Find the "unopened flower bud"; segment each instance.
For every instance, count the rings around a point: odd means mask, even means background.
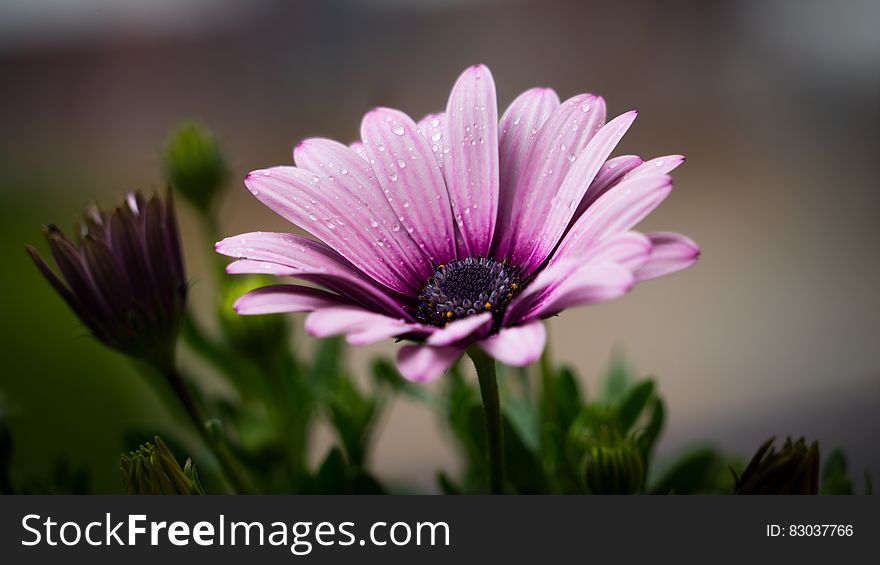
[[[636,494],[642,490],[645,478],[645,467],[639,449],[632,440],[626,439],[614,443],[588,446],[586,454],[584,476],[589,492],[593,494]]]
[[[55,272],[32,246],[28,246],[27,251],[43,274],[91,333],[107,346],[161,368],[167,367],[173,358],[175,344],[185,309],[187,290],[173,200],[170,193],[164,201],[157,194],[147,200],[139,193],[130,193],[124,203],[109,213],[95,206],[88,210],[75,239],[69,239],[55,226],[46,227],[45,233],[59,273]]]
[[[163,161],[166,178],[169,184],[199,210],[203,212],[209,210],[227,177],[227,169],[219,146],[211,132],[205,128],[195,123],[185,123],[170,135],[164,149]]]
[[[818,485],[820,460],[818,443],[814,441],[808,448],[803,437],[793,443],[790,436],[778,453],[773,446],[776,437],[771,437],[759,448],[742,474],[736,479],[735,494],[818,494]]]
[[[196,469],[191,460],[187,459],[183,468],[179,464],[164,442],[158,436],[154,438],[155,444],[149,442],[127,455],[122,455],[120,467],[124,486],[128,494],[148,495],[153,494],[182,495],[197,495],[204,494]]]

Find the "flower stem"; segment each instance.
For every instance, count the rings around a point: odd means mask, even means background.
[[[476,370],[480,386],[486,425],[488,448],[490,493],[495,494],[503,494],[504,476],[504,456],[502,426],[502,414],[494,360],[476,346],[468,348],[467,353],[473,362]]]
[[[210,434],[206,425],[207,419],[203,410],[195,397],[189,389],[185,380],[179,371],[172,364],[171,368],[165,369],[163,373],[172,389],[204,441],[218,461],[229,484],[237,494],[249,494],[252,490],[244,473],[235,460],[225,443]]]

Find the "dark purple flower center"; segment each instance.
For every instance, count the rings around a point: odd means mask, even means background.
[[[419,295],[416,319],[423,324],[442,327],[453,321],[484,312],[490,312],[493,317],[495,329],[500,325],[505,310],[515,295],[522,289],[523,285],[519,270],[508,265],[490,258],[470,257],[466,259],[452,261],[444,265],[440,265]]]

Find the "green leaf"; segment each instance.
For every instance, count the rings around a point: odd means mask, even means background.
[[[849,476],[846,457],[842,450],[838,448],[833,451],[828,457],[822,467],[820,493],[827,495],[850,495],[854,493],[853,484]]]
[[[722,488],[723,480],[727,473],[725,462],[718,452],[710,448],[702,448],[693,450],[681,457],[666,470],[650,490],[651,494],[691,494],[711,492],[717,492]]]
[[[624,394],[633,378],[631,369],[624,356],[619,353],[614,353],[604,379],[603,388],[601,396],[601,400],[607,403],[616,403]]]
[[[462,494],[460,487],[454,483],[450,477],[445,472],[439,471],[436,476],[438,485],[442,493],[448,495],[458,495]]]
[[[621,433],[625,434],[628,433],[638,420],[647,405],[654,395],[655,386],[653,380],[647,379],[631,387],[621,401],[618,408],[617,417]]]
[[[653,449],[663,429],[665,418],[665,404],[661,397],[655,397],[653,402],[650,416],[647,425],[638,435],[638,442],[642,451],[642,456],[647,468],[650,460]]]
[[[326,494],[337,494],[346,492],[347,479],[346,476],[346,464],[344,456],[341,450],[337,447],[333,447],[328,453],[322,463],[315,478],[316,482],[315,489],[317,493]]]
[[[328,385],[337,379],[341,372],[344,362],[344,357],[345,344],[342,337],[332,337],[323,339],[318,341],[313,363],[309,375],[309,381],[317,386]]]
[[[583,401],[579,385],[577,376],[573,369],[569,367],[564,367],[559,370],[556,386],[556,391],[557,412],[560,426],[564,429],[568,428],[577,416],[583,406]]]
[[[373,361],[371,373],[375,382],[389,386],[394,391],[433,407],[437,406],[438,402],[437,398],[429,392],[425,386],[416,384],[403,378],[393,363],[384,358],[379,358]]]
[[[348,458],[352,465],[359,467],[364,465],[367,451],[371,438],[376,416],[379,411],[379,398],[370,398],[361,393],[354,383],[352,379],[346,376],[338,377],[329,393],[327,400],[331,422],[336,430]]]
[[[518,396],[509,395],[503,398],[502,405],[505,419],[521,439],[526,448],[533,452],[537,452],[540,447],[540,441],[538,416],[527,402],[523,398]]]

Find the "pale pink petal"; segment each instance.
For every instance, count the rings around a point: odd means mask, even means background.
[[[445,136],[446,130],[446,118],[445,113],[431,113],[422,118],[417,125],[419,130],[428,142],[432,152],[441,170],[444,165],[444,155],[448,155],[449,151],[449,147]]]
[[[423,382],[435,379],[449,369],[459,358],[463,350],[457,347],[435,347],[424,345],[407,345],[400,348],[397,357],[397,365],[403,377],[411,381]]]
[[[319,289],[297,285],[282,284],[263,287],[249,291],[237,299],[233,306],[234,311],[242,315],[251,315],[293,312],[310,312],[318,309],[347,303],[348,301],[342,297]]]
[[[229,274],[261,274],[277,276],[296,276],[299,272],[295,269],[285,265],[263,261],[258,261],[247,259],[241,259],[233,262],[226,266],[226,272]]]
[[[512,221],[511,216],[516,197],[516,190],[526,159],[528,152],[545,123],[560,103],[559,99],[555,91],[549,88],[534,88],[524,92],[513,101],[504,113],[499,122],[499,208],[494,241],[496,245],[505,237],[505,232],[511,229]]]
[[[361,158],[368,161],[368,157],[366,154],[365,149],[363,143],[359,141],[356,141],[350,144],[349,143],[349,148]]]
[[[537,304],[523,317],[523,321],[534,318],[546,318],[555,315],[568,308],[587,305],[612,299],[621,296],[629,291],[634,283],[634,279],[630,270],[615,263],[596,264],[592,263],[578,270],[559,285],[544,295],[541,301]]]
[[[464,71],[455,84],[450,95],[446,111],[446,136],[450,151],[443,168],[455,220],[461,240],[458,252],[459,257],[476,256],[487,256],[490,250],[497,215],[499,187],[498,126],[497,104],[494,80],[488,68],[482,65],[476,65]]]
[[[601,128],[578,155],[556,192],[551,192],[537,202],[536,208],[531,212],[535,218],[541,218],[540,222],[533,221],[526,226],[532,227],[529,234],[525,239],[519,239],[514,255],[515,261],[530,270],[540,266],[558,244],[583,196],[602,165],[631,125],[637,114],[634,110],[616,118]],[[532,250],[526,255],[528,249]]]
[[[409,315],[403,310],[406,298],[378,284],[325,244],[305,237],[286,233],[256,232],[248,233],[224,239],[215,245],[216,252],[243,260],[232,263],[227,269],[232,273],[263,273],[281,276],[293,276],[319,284],[332,291],[384,313],[410,319]]]
[[[376,254],[388,253],[392,257],[403,259],[409,272],[422,282],[435,272],[429,258],[401,224],[394,210],[386,198],[370,164],[341,143],[326,139],[307,139],[299,144],[293,152],[297,166],[311,171],[320,177],[334,183],[337,187],[347,192],[358,205],[348,211],[348,221],[356,222],[369,230],[376,247]]]
[[[672,180],[667,174],[657,176],[641,176],[624,180],[610,189],[585,211],[566,234],[555,253],[552,260],[558,260],[570,255],[578,255],[588,249],[596,241],[613,234],[629,230],[658,206],[668,195],[672,187]]]
[[[666,232],[658,232],[647,234],[653,245],[652,251],[646,262],[634,272],[637,281],[647,280],[670,274],[692,266],[698,259],[700,252],[699,246],[693,241],[685,236],[676,233]]]
[[[565,101],[554,110],[531,144],[514,190],[514,201],[511,208],[510,223],[513,228],[513,233],[509,230],[502,234],[502,241],[498,243],[497,252],[503,257],[509,257],[517,261],[525,260],[539,243],[537,239],[543,232],[545,222],[553,204],[558,201],[557,194],[563,181],[576,159],[582,158],[582,153],[605,121],[605,104],[603,98],[588,94],[580,94]]]
[[[536,320],[525,325],[506,328],[480,342],[479,346],[495,359],[505,364],[513,366],[524,366],[530,364],[539,359],[544,349],[546,341],[546,330],[543,323]]]
[[[570,222],[570,227],[595,200],[610,188],[622,180],[625,175],[643,163],[643,161],[639,156],[633,155],[624,155],[607,160],[602,166],[594,179],[585,193]]]
[[[438,330],[427,339],[427,344],[433,346],[447,346],[464,340],[470,337],[474,334],[478,334],[482,331],[486,331],[491,327],[492,319],[492,314],[485,312],[480,314],[471,316],[458,320],[452,322],[444,328]]]
[[[408,333],[414,329],[415,325],[401,319],[396,319],[373,312],[368,311],[356,306],[335,306],[317,310],[307,317],[305,323],[305,329],[310,335],[320,338],[344,334],[349,342],[356,345],[364,345],[377,342],[387,338]]]
[[[611,159],[605,164],[600,172],[585,194],[575,215],[571,221],[572,226],[578,217],[603,194],[620,182],[640,177],[651,176],[659,176],[668,174],[684,162],[685,158],[680,155],[670,155],[652,159],[644,163],[638,157],[628,156],[628,161],[619,163],[613,171],[603,175],[603,171],[617,160]]]
[[[365,216],[355,213],[359,205],[357,198],[331,180],[304,169],[288,166],[252,171],[245,179],[245,184],[258,199],[287,220],[314,235],[371,277],[392,289],[407,294],[417,293],[423,283],[423,278],[413,265],[413,259],[394,247],[381,244]]]
[[[450,203],[442,173],[425,138],[410,117],[400,111],[384,108],[377,108],[365,115],[361,127],[361,133],[367,155],[381,187],[399,222],[398,229],[408,234],[435,264],[445,263],[455,258],[454,233]],[[423,277],[419,282],[420,286],[425,282]]]
[[[522,319],[525,314],[533,310],[541,302],[547,294],[560,285],[579,270],[588,269],[592,265],[615,263],[633,272],[643,265],[651,253],[651,242],[645,235],[635,232],[625,232],[612,235],[598,242],[583,252],[552,261],[510,304],[505,314],[504,325],[513,325]]]

